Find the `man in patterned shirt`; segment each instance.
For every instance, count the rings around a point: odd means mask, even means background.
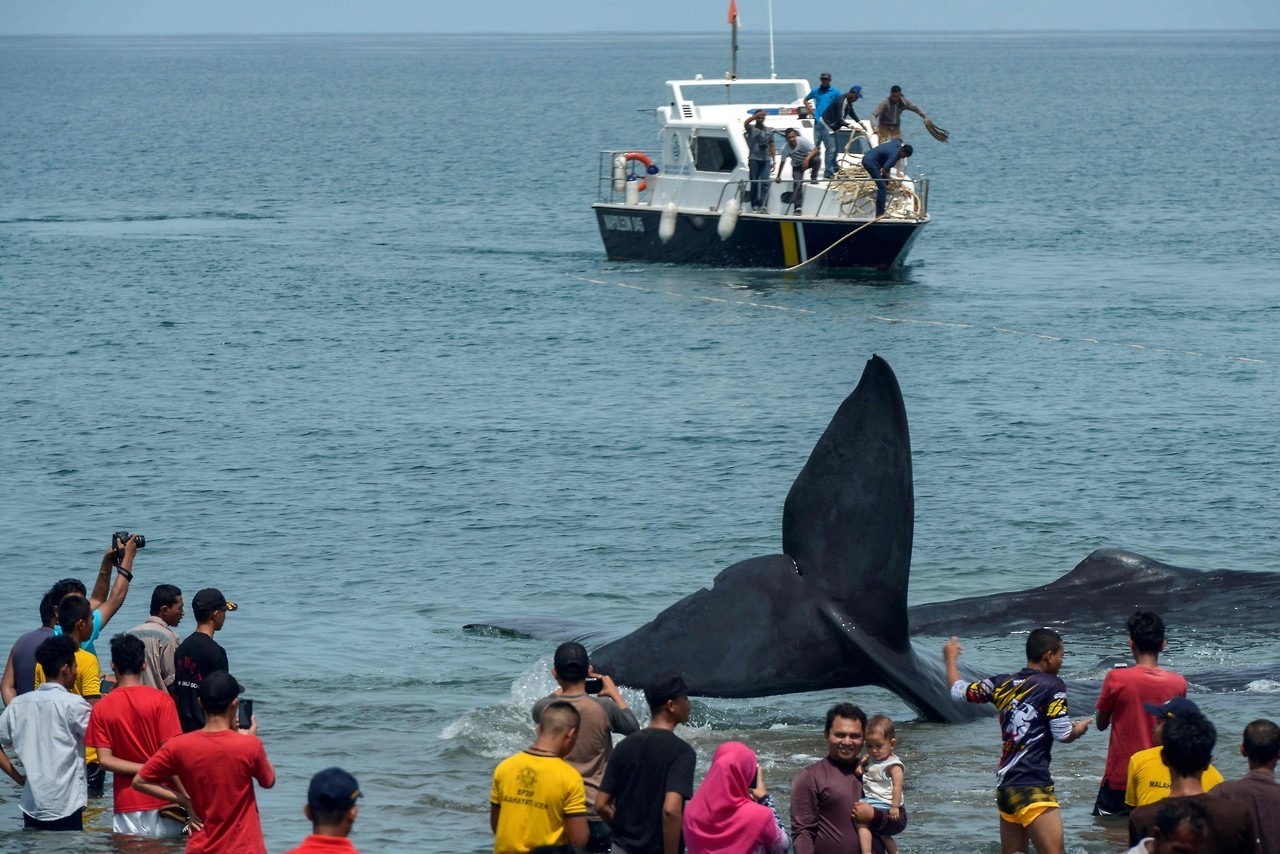
[[[1001,674],[968,684],[960,675],[957,660],[963,648],[955,636],[942,648],[954,700],[993,704],[998,710],[1004,745],[997,773],[997,806],[1000,816],[1001,854],[1028,850],[1028,838],[1039,854],[1063,854],[1064,832],[1049,768],[1053,741],[1068,743],[1085,734],[1092,718],[1073,724],[1068,717],[1065,683],[1058,677],[1065,651],[1060,635],[1049,629],[1034,629],[1026,642],[1027,665],[1016,674]]]

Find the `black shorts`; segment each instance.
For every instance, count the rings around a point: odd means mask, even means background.
[[[1092,815],[1106,817],[1110,816],[1119,817],[1127,816],[1132,809],[1125,801],[1125,790],[1110,788],[1104,784],[1100,788],[1093,808]]]

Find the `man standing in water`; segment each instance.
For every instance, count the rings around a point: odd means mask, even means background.
[[[1112,727],[1104,773],[1093,811],[1094,816],[1127,815],[1130,809],[1125,802],[1125,791],[1130,757],[1137,752],[1153,746],[1153,719],[1143,706],[1159,705],[1172,697],[1186,697],[1186,679],[1160,667],[1157,660],[1166,647],[1165,628],[1162,618],[1153,612],[1134,612],[1127,621],[1128,645],[1135,662],[1134,666],[1115,668],[1106,674],[1097,704],[1096,724],[1099,731]]]
[[[504,760],[494,771],[491,792],[490,826],[495,835],[494,854],[531,851],[542,846],[557,846],[569,843],[576,848],[583,848],[588,840],[584,789],[581,776],[563,760],[573,747],[580,720],[577,710],[567,702],[555,701],[542,710],[535,743],[527,749]]]
[[[1050,629],[1033,629],[1026,642],[1026,666],[1016,674],[1003,674],[967,684],[959,673],[957,661],[963,648],[954,636],[942,649],[953,699],[975,703],[992,703],[998,709],[1003,737],[1003,749],[997,774],[997,806],[1000,818],[1001,854],[1027,851],[1028,839],[1039,854],[1064,854],[1064,830],[1049,768],[1053,741],[1068,743],[1084,735],[1092,718],[1074,724],[1069,720],[1065,684],[1057,675],[1063,662],[1064,646],[1060,635]]]
[[[225,651],[214,639],[214,634],[222,629],[228,612],[237,610],[237,604],[228,601],[217,588],[207,588],[198,592],[192,601],[197,625],[196,630],[175,649],[174,658],[176,674],[173,693],[183,731],[190,732],[200,730],[205,724],[205,711],[200,702],[201,681],[210,673],[228,670],[228,659]]]
[[[687,686],[678,675],[659,677],[644,688],[651,713],[651,722],[648,727],[627,737],[618,745],[602,779],[595,806],[599,815],[613,828],[614,850],[634,854],[680,854],[684,804],[692,796],[696,755],[692,747],[674,734],[675,726],[688,721],[690,710]]]
[[[552,673],[559,686],[556,692],[537,701],[531,710],[535,724],[540,723],[542,712],[551,704],[559,701],[568,702],[581,715],[574,747],[564,758],[583,778],[587,808],[586,816],[591,837],[584,849],[588,852],[609,852],[611,848],[611,832],[593,808],[600,783],[613,751],[612,732],[629,735],[639,730],[638,722],[611,678],[606,675],[598,676],[591,672],[587,651],[581,643],[567,642],[557,648],[554,655]],[[594,694],[588,684],[589,675],[600,683]]]
[[[129,634],[136,636],[143,641],[146,651],[146,667],[141,674],[142,684],[171,693],[176,677],[174,660],[175,652],[181,641],[174,630],[184,617],[185,611],[182,593],[178,587],[168,584],[159,584],[153,591],[150,606],[150,615],[144,623],[129,630]]]
[[[864,740],[867,716],[859,706],[845,702],[828,709],[824,729],[828,750],[828,756],[801,771],[792,783],[791,832],[795,854],[843,854],[861,849],[854,821],[871,822],[879,818],[869,803],[860,803],[862,787],[855,771]],[[872,825],[874,835],[890,835],[903,831],[906,819],[890,820],[886,811],[883,821]]]

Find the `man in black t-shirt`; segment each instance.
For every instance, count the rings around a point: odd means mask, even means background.
[[[214,634],[223,628],[227,612],[237,610],[237,604],[228,601],[217,588],[207,588],[198,592],[192,601],[192,607],[197,623],[196,630],[176,648],[174,655],[175,671],[174,693],[179,719],[184,733],[203,729],[206,717],[199,701],[200,684],[206,674],[229,670],[226,652],[214,639]]]
[[[681,848],[681,828],[684,803],[693,795],[693,779],[696,760],[695,750],[673,733],[675,725],[688,722],[690,707],[687,688],[681,677],[675,675],[661,678],[645,687],[645,695],[653,717],[648,727],[625,738],[615,749],[600,785],[595,807],[598,814],[612,827],[614,851],[626,854],[678,854]]]

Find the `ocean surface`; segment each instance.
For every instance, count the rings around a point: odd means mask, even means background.
[[[1279,571],[1280,395],[1280,34],[838,35],[780,35],[778,73],[862,84],[877,99],[895,83],[953,135],[943,146],[905,115],[913,167],[930,175],[933,219],[904,269],[828,277],[607,263],[591,212],[599,149],[652,146],[665,80],[728,70],[728,35],[0,38],[0,520],[0,645],[35,626],[40,594],[64,575],[90,579],[114,529],[145,532],[134,591],[106,634],[142,623],[154,583],[218,587],[240,605],[219,637],[255,705],[279,784],[257,795],[270,851],[289,849],[309,831],[301,811],[310,774],[335,763],[354,771],[366,792],[354,839],[364,852],[487,851],[489,777],[497,761],[531,742],[530,703],[549,690],[551,641],[463,631],[463,624],[535,616],[618,634],[642,623],[737,560],[779,551],[782,500],[816,440],[874,352],[896,369],[911,425],[916,495],[912,603],[1035,586],[1061,576],[1097,547],[1122,547],[1180,566]],[[897,718],[912,825],[899,839],[902,852],[999,851],[992,788],[999,743],[996,724],[926,725],[888,691],[864,688],[744,700],[695,701],[687,729],[703,774],[719,742],[751,743],[786,814],[791,777],[823,754],[822,713],[843,698]],[[1244,601],[1234,625],[1171,625],[1167,665],[1186,671],[1280,664],[1275,602]],[[1055,751],[1054,768],[1071,853],[1121,851],[1125,830],[1089,817],[1108,739],[1093,733]],[[112,840],[108,799],[92,802],[84,837],[39,838],[22,832],[16,786],[0,781],[0,851],[173,852],[173,845]],[[1230,778],[1245,771],[1234,745],[1249,719],[1280,714],[1280,684],[1264,680],[1237,694],[1194,694],[1221,731],[1216,764]],[[1103,656],[1126,654],[1121,608],[1113,632],[1067,635],[1066,677],[1099,680]],[[1023,636],[968,638],[965,661],[992,669],[1020,665]],[[767,42],[745,33],[739,73],[768,74]],[[1078,718],[1095,697],[1071,697]]]

